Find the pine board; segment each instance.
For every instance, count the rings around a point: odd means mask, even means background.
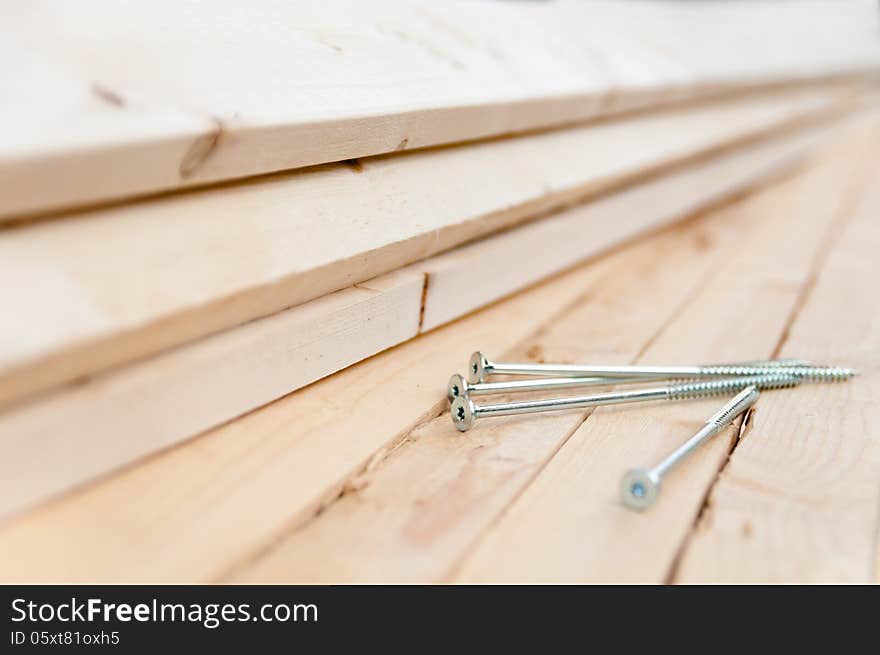
[[[669,482],[662,504],[646,515],[635,515],[621,507],[616,497],[618,477],[631,465],[652,461],[668,450],[718,406],[718,401],[602,409],[547,416],[521,416],[486,421],[464,436],[453,434],[447,415],[421,427],[388,460],[366,476],[354,490],[255,562],[245,562],[232,579],[238,582],[294,581],[347,582],[401,581],[558,582],[661,581],[701,502],[700,489],[707,486],[727,448],[723,437],[701,454],[691,480]],[[841,218],[839,183],[859,167],[848,148],[843,157],[737,208],[735,248],[716,250],[701,276],[673,292],[652,286],[661,273],[645,264],[630,272],[629,289],[615,286],[622,273],[604,282],[577,311],[553,321],[546,338],[555,348],[533,343],[531,353],[552,361],[598,358],[595,344],[614,345],[602,360],[658,362],[731,360],[757,353],[770,354],[830,224]],[[766,256],[787,242],[795,253],[783,261]],[[674,270],[694,279],[685,257],[676,257]],[[744,326],[741,316],[749,307],[755,315]],[[715,240],[704,232],[694,246]],[[661,250],[654,261],[669,261]]]
[[[7,405],[36,393],[283,310],[377,276],[534,217],[550,209],[711,152],[840,110],[844,90],[833,87],[822,90],[786,92],[592,126],[367,161],[354,165],[337,165],[100,211],[0,232],[0,278],[26,282],[0,286],[0,303],[4,308],[4,332],[0,347],[0,405]]]
[[[880,49],[876,36],[876,4],[867,0],[786,5],[743,3],[481,3],[450,1],[439,6],[414,0],[260,1],[196,3],[101,0],[75,6],[39,1],[5,7],[0,14],[0,81],[9,100],[0,107],[0,215],[8,218],[335,161],[542,128],[705,95],[877,71]]]
[[[713,488],[707,506],[685,548],[673,581],[684,583],[876,583],[876,553],[880,531],[880,429],[880,305],[876,300],[877,251],[880,246],[880,163],[875,159],[869,192],[858,207],[851,223],[828,244],[830,251],[779,352],[785,357],[795,353],[821,361],[848,362],[862,373],[852,384],[799,390],[798,394],[774,396],[761,405],[762,418],[737,446]]]
[[[326,516],[339,516],[337,506],[355,501],[368,505],[369,482],[424,440],[425,458],[432,447],[445,447],[452,461],[471,461],[470,476],[442,487],[443,493],[422,509],[445,517],[443,535],[457,530],[478,512],[469,512],[467,502],[487,502],[500,483],[521,476],[522,460],[503,458],[505,445],[515,451],[524,439],[490,438],[488,429],[461,436],[449,427],[431,443],[432,418],[441,412],[443,382],[456,361],[463,363],[474,344],[489,344],[503,354],[517,344],[535,358],[568,359],[581,356],[625,359],[633,346],[628,332],[654,326],[659,335],[648,340],[646,358],[667,354],[674,333],[696,320],[698,299],[715,298],[713,308],[728,316],[717,290],[737,262],[754,261],[752,251],[788,241],[788,235],[768,215],[789,220],[795,208],[803,224],[793,245],[816,249],[816,230],[809,218],[819,216],[826,222],[830,192],[813,171],[743,202],[660,234],[355,366],[195,440],[69,496],[5,523],[0,530],[0,563],[3,580],[207,580],[252,578],[302,530],[309,530]],[[787,268],[778,262],[767,272],[753,266],[757,289],[770,289],[758,298],[761,307],[773,300],[771,311],[756,316],[755,330],[785,314],[774,303],[796,295],[803,278],[803,252]],[[635,305],[653,297],[670,317],[681,307],[690,317],[665,323],[661,314],[638,310],[623,330],[605,329],[595,316],[624,321]],[[682,432],[709,409],[696,405],[676,418],[664,417],[666,441],[677,440]],[[542,425],[543,445],[559,436],[560,421],[573,419],[560,414],[533,418],[534,426]],[[859,166],[849,150],[844,157],[818,169],[838,180]],[[731,339],[728,347],[703,351],[727,358],[748,355],[738,349],[751,345]],[[528,431],[530,423],[522,418],[498,420],[507,430]],[[467,440],[483,438],[502,450],[492,460],[492,450],[466,446]],[[417,521],[412,535],[432,542],[430,524]],[[422,436],[387,455],[382,454],[408,434]],[[646,459],[669,443],[642,444]],[[487,462],[493,473],[481,488],[480,462]],[[613,293],[625,289],[654,289],[657,294]],[[413,499],[418,487],[399,490],[399,498]],[[532,339],[526,337],[543,325],[556,326]],[[438,476],[451,470],[452,462],[439,462]],[[376,396],[395,399],[392,413]],[[728,337],[732,328],[714,327],[716,335]],[[629,439],[632,456],[639,456],[637,439]],[[812,203],[803,198],[804,188],[813,189]],[[712,342],[711,333],[700,339],[700,345]],[[585,339],[592,329],[601,339]],[[679,283],[678,269],[689,272]]]
[[[450,362],[465,361],[470,353],[466,341],[472,338],[507,349],[538,328],[544,320],[576,300],[595,272],[588,267],[577,269],[479,313],[404,344],[314,384],[185,444],[25,515],[6,521],[0,528],[0,579],[6,581],[30,579],[103,580],[208,580],[261,546],[276,533],[305,520],[339,495],[349,481],[418,424],[441,413],[446,402],[442,392]],[[393,396],[398,409],[392,413],[379,399]],[[205,537],[219,547],[204,552]],[[90,557],[81,548],[94,548]],[[266,502],[272,496],[284,502]],[[122,528],[129,524],[138,534]],[[233,478],[241,484],[230,487]]]
[[[793,165],[817,140],[832,139],[836,129],[825,126],[712,158],[549,217],[432,258],[406,268],[165,353],[62,388],[0,414],[0,446],[6,455],[0,462],[0,516],[15,511],[219,425],[367,357],[405,341],[573,265],[587,257],[740,192]],[[518,262],[501,270],[498,262]]]

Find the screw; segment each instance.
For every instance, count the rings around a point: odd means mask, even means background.
[[[626,378],[633,377],[668,378],[688,379],[709,377],[762,376],[784,371],[803,380],[820,381],[841,381],[857,374],[856,370],[839,367],[795,366],[782,364],[778,361],[761,362],[757,364],[734,364],[683,366],[580,365],[517,363],[493,363],[480,352],[475,352],[470,359],[468,371],[468,381],[472,383],[483,382],[487,376],[495,374],[574,377],[585,376],[596,376]]]
[[[450,403],[459,395],[482,395],[500,393],[511,393],[533,391],[539,391],[590,386],[616,385],[649,381],[658,379],[650,376],[621,378],[599,377],[571,377],[531,379],[523,381],[485,382],[470,383],[461,374],[452,374],[447,386],[447,398]],[[806,360],[790,359],[780,360],[762,360],[716,365],[720,366],[765,366],[774,368],[796,366],[811,366]],[[474,357],[482,358],[481,354],[475,352]]]
[[[707,440],[727,427],[732,421],[755,403],[760,395],[757,387],[753,385],[744,389],[708,419],[702,428],[658,464],[651,469],[639,468],[630,470],[623,477],[620,484],[620,492],[624,504],[631,509],[641,510],[651,506],[659,495],[662,477],[671,469],[688,456]]]
[[[531,391],[540,391],[588,386],[615,385],[632,382],[642,382],[656,379],[654,378],[628,378],[624,379],[603,377],[573,377],[533,379],[517,381],[470,383],[460,374],[453,374],[447,386],[447,397],[450,403],[457,397],[464,396]]]
[[[460,431],[466,431],[472,427],[477,418],[485,416],[496,416],[543,412],[605,405],[658,400],[680,400],[700,398],[738,392],[746,387],[754,385],[761,389],[769,389],[796,386],[802,379],[786,372],[766,375],[707,381],[684,383],[625,391],[617,391],[586,396],[550,399],[489,405],[475,405],[466,394],[455,398],[451,406],[451,417],[454,425]]]

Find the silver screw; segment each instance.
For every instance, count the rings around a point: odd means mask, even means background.
[[[642,510],[652,505],[658,497],[663,476],[688,456],[707,440],[721,431],[757,401],[759,394],[757,386],[749,386],[743,390],[705,422],[703,427],[678,448],[651,469],[639,468],[628,471],[623,477],[620,484],[620,492],[624,504],[631,509]]]
[[[593,386],[607,386],[650,381],[658,379],[652,376],[619,378],[607,377],[577,377],[539,378],[520,381],[488,382],[469,383],[461,374],[452,374],[447,386],[447,398],[450,403],[459,395],[480,395],[540,391]],[[811,366],[810,361],[795,359],[781,359],[779,360],[759,360],[726,364],[717,364],[717,366],[762,366],[775,368],[797,366]],[[474,354],[478,357],[483,357],[478,353]]]
[[[455,398],[451,405],[451,417],[454,425],[460,431],[466,431],[472,427],[477,418],[485,416],[497,416],[544,412],[604,405],[629,403],[656,400],[678,400],[693,399],[734,393],[753,385],[761,389],[769,389],[796,386],[802,379],[786,372],[766,375],[686,383],[624,391],[617,391],[586,396],[550,399],[489,405],[475,405],[469,397],[464,395]]]
[[[570,388],[643,382],[657,379],[655,378],[639,378],[577,377],[549,378],[532,379],[520,381],[470,383],[461,374],[452,374],[447,386],[447,397],[450,403],[460,396],[467,396],[530,391],[541,391]]]
[[[638,377],[688,379],[710,377],[761,376],[784,371],[805,381],[839,381],[847,379],[857,374],[856,370],[840,367],[792,366],[781,364],[777,361],[763,362],[759,364],[672,366],[592,365],[541,364],[525,363],[499,363],[490,361],[481,352],[475,352],[470,359],[468,370],[468,381],[472,383],[483,382],[487,376],[494,374],[571,377],[594,376],[623,378]]]

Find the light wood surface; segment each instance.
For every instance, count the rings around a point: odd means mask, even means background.
[[[522,416],[484,421],[464,436],[453,435],[446,415],[414,431],[404,445],[362,481],[359,490],[340,500],[256,562],[245,563],[232,578],[237,581],[559,581],[661,581],[702,502],[702,494],[726,454],[729,439],[719,438],[666,486],[661,503],[646,515],[635,515],[621,506],[616,496],[619,477],[630,466],[652,462],[675,446],[720,404],[716,399],[693,403],[609,408],[544,416]],[[613,349],[601,360],[647,362],[736,360],[756,354],[770,355],[830,226],[842,217],[843,187],[860,164],[849,148],[843,156],[728,213],[725,222],[737,225],[733,234],[701,233],[690,247],[711,244],[702,266],[691,270],[692,256],[675,256],[667,282],[674,290],[654,286],[663,275],[654,267],[669,260],[670,253],[641,254],[639,266],[606,279],[574,312],[549,322],[547,334],[528,350],[549,361],[598,360],[597,343]],[[792,249],[784,259],[771,256],[785,244]]]
[[[67,386],[0,414],[0,445],[5,455],[0,461],[0,515],[7,514],[221,424],[321,378],[560,271],[648,229],[654,229],[759,183],[793,164],[818,140],[836,139],[837,128],[826,125],[715,157],[532,223],[428,259],[404,269],[148,359],[95,376],[87,382]]]
[[[662,499],[648,512],[639,515],[624,508],[617,497],[620,476],[630,467],[654,464],[696,429],[720,404],[717,399],[691,405],[672,404],[628,412],[615,407],[596,410],[565,444],[539,476],[460,563],[455,581],[524,580],[599,582],[666,582],[681,546],[702,507],[704,495],[729,454],[734,428],[707,444],[665,480]],[[802,288],[812,278],[814,260],[824,250],[829,233],[845,216],[853,179],[858,179],[859,166],[869,159],[850,153],[808,178],[800,189],[768,200],[763,235],[740,243],[741,250],[716,271],[705,286],[639,360],[649,364],[687,359],[733,361],[751,356],[773,355],[799,302]],[[754,422],[764,421],[764,406],[758,406]],[[517,543],[516,550],[500,549],[501,544]],[[800,390],[787,392],[795,399]]]
[[[584,419],[587,412],[577,411],[480,422],[466,435],[454,432],[447,413],[411,431],[406,442],[379,466],[360,478],[351,493],[341,498],[254,563],[246,562],[232,573],[235,582],[264,582],[271,580],[294,582],[411,582],[444,580],[474,541],[530,483]],[[733,252],[731,223],[748,235],[756,220],[731,210],[705,226],[678,231],[629,250],[611,265],[572,309],[551,318],[540,333],[509,353],[490,352],[490,356],[517,361],[531,357],[552,361],[597,361],[629,364],[656,334],[659,326],[671,320],[718,259]],[[508,541],[501,549],[516,551],[520,545]],[[663,304],[643,301],[650,296],[664,299]],[[681,263],[673,268],[662,263],[672,258]],[[490,343],[473,346],[487,349]],[[546,538],[541,531],[534,538]]]
[[[413,0],[291,2],[264,0],[249,3],[103,0],[70,6],[38,1],[6,6],[0,14],[0,80],[7,99],[0,107],[0,215],[10,217],[334,161],[534,129],[705,94],[877,70],[880,50],[876,37],[876,3],[866,0],[769,5],[754,3],[503,3],[443,2],[442,6]]]
[[[811,387],[798,390],[798,394],[779,394],[761,401],[760,419],[733,452],[714,487],[674,577],[675,582],[757,583],[874,583],[880,523],[880,485],[877,480],[880,467],[880,307],[876,295],[877,253],[880,246],[880,165],[875,161],[870,189],[843,232],[829,237],[827,258],[817,266],[815,284],[804,291],[803,304],[779,351],[784,357],[794,353],[821,361],[849,362],[862,372],[854,383],[827,388]]]
[[[134,468],[7,523],[0,532],[0,579],[85,579],[118,580],[134,574],[140,579],[210,579],[255,554],[277,535],[306,522],[325,504],[333,506],[339,493],[356,491],[365,464],[405,438],[415,426],[440,415],[444,408],[443,387],[451,370],[464,365],[476,342],[507,350],[612,276],[632,268],[632,283],[641,283],[640,267],[632,267],[653,248],[658,237],[632,254],[622,253],[576,271],[350,368],[215,431]],[[680,240],[677,230],[665,239],[669,250],[684,242],[695,266],[707,264],[693,238]],[[446,414],[440,417],[449,444],[468,444],[452,430]],[[160,548],[169,529],[176,535],[174,550]],[[247,506],[248,523],[226,519]],[[716,230],[732,232],[729,223],[718,221]],[[273,494],[283,495],[284,502],[265,502]],[[53,547],[63,538],[64,549]]]
[[[334,500],[359,473],[397,444],[414,426],[441,413],[446,402],[443,391],[451,362],[467,363],[472,339],[507,349],[541,326],[542,322],[576,300],[597,272],[590,267],[577,269],[479,313],[404,344],[321,381],[120,474],[4,524],[0,532],[0,579],[157,580],[207,580],[261,547],[276,534],[313,516],[322,506]],[[93,557],[82,550],[94,547]],[[218,548],[204,550],[210,541]]]
[[[572,580],[603,574],[605,558],[622,579],[633,579],[633,568],[662,580],[676,554],[673,532],[681,544],[728,449],[721,437],[670,479],[656,514],[628,515],[614,497],[619,468],[650,461],[673,445],[717,405],[717,401],[598,411],[581,424],[585,413],[487,420],[465,436],[455,432],[441,413],[444,378],[476,347],[545,359],[664,360],[687,348],[687,359],[753,358],[760,346],[768,356],[796,316],[803,290],[813,276],[827,237],[850,212],[849,202],[868,180],[857,175],[878,145],[864,131],[842,140],[838,155],[781,185],[629,247],[350,368],[166,453],[3,524],[0,530],[0,577],[4,580],[195,580],[367,579],[388,573],[391,559],[400,559],[400,578],[510,579],[509,563],[518,562],[522,580],[558,571],[555,558],[567,559]],[[518,533],[524,516],[529,516],[534,529],[512,541],[496,540],[509,530]],[[307,534],[322,536],[316,543],[337,542],[324,551],[298,539]],[[316,561],[304,570],[286,550]],[[658,553],[637,546],[657,540]],[[536,502],[545,492],[559,504]],[[342,562],[343,551],[364,567]],[[616,458],[606,471],[600,456]]]
[[[4,309],[4,330],[0,348],[0,404],[8,404],[35,393],[288,308],[363,281],[530,218],[546,210],[682,161],[835,110],[844,92],[836,87],[819,91],[795,91],[518,138],[372,160],[353,166],[335,165],[202,192],[171,197],[0,232],[0,278],[22,282],[0,286],[0,304]]]
[[[838,124],[833,122],[707,159],[605,196],[559,214],[450,251],[414,265],[425,273],[428,284],[422,322],[422,330],[431,329],[535,281],[638,234],[661,227],[671,221],[724,200],[762,182],[782,171],[817,144],[839,135]]]

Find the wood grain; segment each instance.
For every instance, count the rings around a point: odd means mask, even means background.
[[[494,299],[510,294],[540,278],[563,269],[610,246],[724,200],[768,179],[794,162],[797,156],[810,152],[815,145],[839,134],[839,123],[805,130],[727,154],[700,160],[687,167],[648,180],[548,218],[455,249],[415,265],[429,280],[422,324],[424,331],[443,324]]]
[[[876,5],[868,0],[788,6],[658,3],[502,3],[444,2],[441,8],[413,0],[302,2],[198,3],[158,0],[147,6],[134,2],[104,0],[73,8],[37,1],[4,8],[0,17],[0,83],[8,100],[0,108],[0,215],[7,218],[351,158],[530,130],[703,95],[877,70],[880,47],[875,37]]]
[[[791,165],[818,140],[833,139],[838,130],[825,126],[701,161],[689,167],[450,252],[344,290],[159,355],[62,388],[0,414],[0,447],[6,455],[0,462],[0,515],[8,514],[234,418],[363,359],[496,300],[649,229],[654,229],[764,180]],[[498,262],[518,262],[500,269]]]
[[[596,272],[590,267],[577,269],[501,303],[365,361],[106,480],[0,526],[0,580],[207,580],[262,546],[277,533],[308,518],[343,491],[347,483],[418,424],[441,413],[445,400],[443,389],[451,362],[467,362],[471,339],[508,349],[579,297]]]
[[[615,541],[601,529],[601,514],[609,508],[623,513],[596,482],[599,477],[614,494],[617,482],[596,469],[606,467],[609,453],[579,452],[577,459],[566,455],[569,437],[589,412],[573,412],[567,415],[514,417],[489,421],[465,436],[453,437],[445,415],[412,433],[409,441],[361,481],[357,488],[274,548],[267,557],[238,571],[235,581],[421,581],[446,579],[477,538],[521,492],[524,497],[502,516],[514,516],[536,487],[552,485],[559,491],[554,498],[528,504],[532,510],[520,531],[504,531],[504,518],[491,551],[477,550],[477,557],[485,551],[485,567],[500,561],[507,576],[495,569],[477,580],[582,580],[583,560],[599,541],[615,551],[626,550],[622,534]],[[699,277],[694,288],[678,288],[679,298],[651,287],[659,271],[634,270],[630,289],[615,286],[620,275],[606,281],[575,314],[555,320],[552,331],[561,330],[561,349],[538,348],[540,356],[554,361],[596,357],[593,344],[606,344],[617,334],[618,343],[631,337],[636,341],[607,359],[631,360],[647,342],[646,358],[661,357],[672,348],[696,348],[701,361],[740,353],[698,351],[704,341],[718,350],[719,336],[738,327],[724,319],[756,300],[769,300],[775,311],[767,312],[754,328],[785,324],[785,299],[793,303],[797,289],[776,289],[766,297],[760,288],[778,273],[772,268],[743,265],[743,259],[757,258],[786,239],[784,230],[763,220],[768,208],[779,209],[779,198],[794,198],[823,179],[842,175],[838,161],[751,204],[752,222],[739,220],[737,248],[712,252],[709,265],[730,261],[711,275],[706,286]],[[610,412],[601,409],[598,414],[629,415],[626,426],[602,441],[605,448],[629,432],[637,443],[662,431],[667,440],[696,423],[717,401],[705,403]],[[795,247],[800,253],[793,276],[808,274],[810,259],[827,224],[827,206],[815,205],[811,214],[796,212],[796,219],[811,225]],[[745,291],[731,298],[721,297],[716,288],[732,276],[724,268],[743,271]],[[708,299],[719,316],[719,323],[699,328],[706,336],[691,336]],[[670,258],[661,251],[645,261],[666,262]],[[674,256],[677,271],[691,257]],[[730,338],[728,347],[747,349],[747,345]],[[562,457],[571,473],[555,467]],[[562,558],[560,542],[570,549]],[[641,335],[639,331],[649,325],[655,329]],[[601,324],[594,320],[602,306]],[[774,336],[773,329],[757,331]],[[577,440],[583,426],[570,438]]]
[[[570,130],[374,160],[353,166],[338,165],[97,212],[0,233],[0,278],[23,282],[0,287],[0,303],[4,308],[4,330],[0,348],[0,404],[9,404],[26,396],[306,302],[531,218],[540,213],[661,168],[839,108],[840,89],[792,92]]]
[[[625,358],[633,346],[628,330],[604,330],[593,317],[609,313],[636,331],[635,320],[648,332],[662,322],[663,312],[629,311],[645,298],[613,290],[652,288],[655,306],[673,314],[677,298],[686,303],[719,256],[741,250],[739,238],[765,225],[765,212],[735,207],[705,222],[693,222],[645,241],[343,371],[213,432],[40,509],[6,522],[0,530],[0,578],[7,580],[214,580],[249,571],[247,564],[283,535],[292,533],[337,496],[358,498],[362,479],[357,473],[372,468],[417,425],[426,424],[441,412],[443,382],[456,361],[463,363],[474,344],[489,344],[504,353],[544,323],[563,324],[564,316],[578,315],[558,337],[526,344],[546,344],[546,356],[566,359],[579,355]],[[452,487],[446,516],[453,521],[464,509],[454,503],[481,489],[481,475],[475,471],[474,486]],[[448,426],[442,441],[452,450],[467,451],[467,441]],[[506,480],[505,466],[518,466],[499,458],[493,471]],[[570,415],[544,416],[547,428]],[[603,340],[584,339],[592,324]],[[442,512],[442,497],[425,511]],[[439,476],[454,465],[437,462]],[[421,442],[399,446],[402,454]],[[516,440],[497,439],[514,449]],[[335,502],[323,514],[337,511]],[[412,488],[401,493],[411,499]]]
[[[880,427],[880,306],[876,301],[877,252],[880,247],[880,163],[875,156],[868,194],[839,239],[829,240],[827,260],[817,272],[817,278],[784,341],[781,353],[850,364],[860,369],[861,375],[850,384],[827,387],[808,387],[762,399],[757,422],[733,452],[684,551],[675,582],[758,583],[875,583],[875,559],[880,527]]]
[[[454,579],[460,581],[664,582],[703,503],[704,495],[726,459],[735,429],[707,444],[665,480],[663,496],[649,512],[637,513],[624,509],[617,496],[619,478],[629,467],[652,464],[673,449],[721,404],[717,400],[649,407],[599,408],[576,430],[532,483],[459,564]],[[800,179],[800,188],[768,196],[760,211],[764,219],[760,233],[740,242],[740,250],[715,271],[702,290],[638,359],[646,363],[700,360],[728,361],[771,355],[783,337],[790,316],[798,305],[802,288],[811,280],[815,258],[825,249],[828,236],[852,209],[852,196],[868,183],[860,170],[873,159],[877,144],[876,122],[873,135],[863,133],[829,163]],[[761,407],[753,420],[764,421]]]
[[[281,582],[312,583],[406,583],[443,581],[479,535],[531,481],[588,414],[584,410],[486,421],[464,435],[454,432],[447,413],[413,430],[405,443],[378,466],[357,479],[350,492],[326,508],[318,517],[292,532],[265,556],[237,567],[229,581],[248,583]],[[735,223],[747,236],[757,227],[755,219],[733,209],[696,226],[633,247],[587,289],[584,298],[568,312],[555,318],[537,335],[503,358],[517,360],[535,357],[552,361],[600,360],[611,363],[627,363],[633,360],[699,287],[711,267],[734,250],[729,240]],[[517,546],[506,544],[504,550],[517,550]],[[680,264],[668,267],[671,258]]]
[[[660,565],[664,543],[673,535],[688,497],[679,498],[682,482],[658,513],[646,517],[631,515],[615,501],[616,481],[628,463],[656,456],[713,410],[718,400],[697,403],[658,405],[646,409],[610,408],[557,414],[487,420],[466,435],[455,437],[445,415],[415,430],[405,444],[360,481],[358,487],[280,543],[268,555],[237,570],[234,581],[362,582],[467,580],[514,581],[650,580],[650,567]],[[679,233],[674,246],[705,250],[701,256],[657,250],[633,260],[634,267],[607,277],[575,311],[557,319],[530,350],[553,362],[597,358],[597,344],[614,345],[602,361],[706,361],[742,357],[748,352],[770,351],[801,283],[807,277],[812,256],[833,217],[840,190],[821,182],[845,179],[840,158],[715,219],[725,225],[736,224],[736,245],[708,229],[689,242]],[[786,230],[799,223],[800,235],[792,246],[798,254],[781,264],[766,257],[767,252],[790,240]],[[747,327],[727,319],[751,305],[758,315]],[[823,203],[814,194],[807,202],[802,193],[817,187],[827,189]],[[790,206],[776,221],[765,221],[767,212],[781,209]],[[722,293],[736,276],[742,291]],[[700,493],[690,488],[690,506],[699,506]],[[718,462],[702,458],[708,477]],[[793,283],[773,286],[782,271]],[[651,543],[651,554],[627,542]],[[723,456],[724,438],[716,442],[716,456]],[[686,517],[677,531],[679,540],[689,524]],[[717,319],[705,324],[706,311]]]

